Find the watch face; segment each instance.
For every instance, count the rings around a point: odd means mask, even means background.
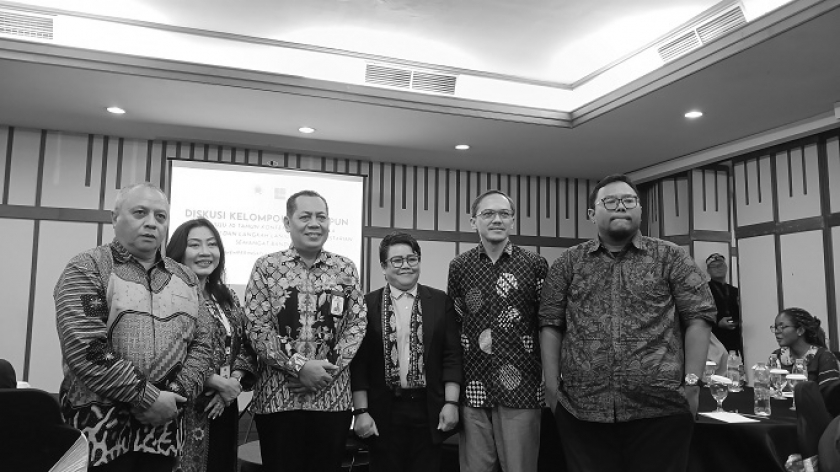
[[[699,377],[695,374],[687,374],[685,378],[685,383],[690,386],[695,385],[697,384]]]

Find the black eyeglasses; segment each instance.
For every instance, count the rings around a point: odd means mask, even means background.
[[[411,267],[416,267],[420,262],[421,258],[417,255],[411,255],[404,257],[400,256],[396,257],[393,257],[388,260],[392,267],[397,268],[403,267],[407,263]]]
[[[779,325],[777,326],[770,326],[770,330],[774,333],[781,332],[786,328],[788,328],[795,327],[791,325]]]
[[[599,201],[605,209],[610,211],[617,210],[619,203],[623,205],[625,209],[632,209],[637,207],[640,199],[636,196],[626,196],[620,198],[612,197],[608,197],[604,198]]]
[[[501,220],[509,220],[513,218],[514,214],[512,210],[485,210],[477,214],[478,216],[487,221],[492,221],[498,215]]]

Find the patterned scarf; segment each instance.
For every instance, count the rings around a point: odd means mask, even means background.
[[[397,339],[397,315],[392,305],[390,284],[387,284],[383,290],[382,301],[382,326],[386,384],[393,389],[401,388],[400,377],[399,354]],[[411,313],[409,332],[409,367],[407,375],[408,388],[425,388],[424,365],[424,355],[422,317],[422,312],[418,293],[415,297]]]

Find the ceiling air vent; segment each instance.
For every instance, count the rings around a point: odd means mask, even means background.
[[[4,10],[0,10],[0,35],[4,35],[27,38],[32,38],[46,40],[53,40],[53,17],[49,16],[33,14],[28,12],[23,12]]]
[[[746,20],[742,7],[738,4],[717,14],[713,17],[697,23],[688,30],[681,32],[678,36],[669,38],[667,42],[657,48],[659,54],[663,61],[668,62],[689,52],[745,24]]]
[[[421,70],[415,70],[387,65],[367,63],[365,77],[365,83],[373,85],[398,88],[431,93],[454,95],[457,76]]]

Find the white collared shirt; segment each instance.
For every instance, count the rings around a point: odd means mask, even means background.
[[[407,376],[410,365],[410,332],[412,308],[417,295],[417,285],[406,291],[400,290],[389,284],[390,288],[391,303],[395,313],[396,319],[396,333],[397,347],[399,355],[400,377],[400,385],[404,388],[408,388]]]

